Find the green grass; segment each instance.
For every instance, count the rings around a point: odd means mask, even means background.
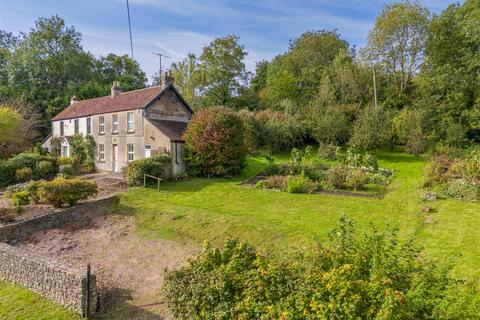
[[[428,204],[437,210],[433,213],[423,213],[422,209],[425,205],[422,200],[422,170],[426,160],[422,158],[396,152],[378,152],[380,166],[395,170],[395,175],[383,199],[357,198],[352,196],[295,194],[243,187],[239,182],[260,172],[266,165],[265,158],[250,158],[242,176],[234,179],[194,179],[184,182],[162,184],[160,192],[155,189],[133,188],[122,196],[121,210],[137,215],[137,232],[146,237],[171,239],[177,241],[201,243],[205,238],[217,244],[230,236],[235,236],[266,249],[281,250],[291,246],[308,246],[315,237],[325,239],[343,213],[356,220],[359,230],[369,230],[371,222],[381,229],[388,224],[398,227],[403,238],[415,235],[428,256],[443,261],[461,253],[453,270],[455,275],[470,278],[479,276],[478,266],[480,261],[477,251],[480,246],[478,223],[480,216],[480,204],[451,200],[440,200]],[[425,223],[426,216],[432,216],[431,223]],[[280,156],[281,160],[286,160],[286,156]]]
[[[22,288],[16,285],[0,282],[0,319],[5,320],[28,320],[32,319],[39,320],[79,320],[83,318],[40,296],[32,292]]]

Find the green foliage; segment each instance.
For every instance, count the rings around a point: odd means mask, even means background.
[[[374,63],[378,63],[391,80],[397,92],[403,92],[407,90],[411,81],[420,68],[423,54],[428,33],[428,26],[430,13],[426,7],[422,6],[417,2],[398,2],[385,5],[380,14],[376,19],[373,29],[369,32],[367,45],[365,54],[370,61]]]
[[[46,181],[41,182],[38,192],[40,198],[43,202],[54,205],[56,207],[60,207],[64,204],[71,206],[75,205],[78,201],[87,199],[88,197],[96,195],[98,192],[97,184],[93,181],[81,179],[66,179],[60,177],[48,182]]]
[[[73,166],[74,165],[68,164],[63,164],[59,166],[59,170],[57,171],[65,177],[70,177],[74,175],[76,171],[75,170]]]
[[[287,53],[275,57],[268,68],[268,73],[266,81],[266,94],[269,105],[277,108],[284,101],[290,101],[296,106],[305,105],[317,95],[320,85],[321,77],[319,77],[327,66],[330,65],[340,51],[346,51],[349,45],[334,31],[319,30],[306,32],[291,42],[290,47]]]
[[[243,121],[235,113],[224,107],[216,107],[202,110],[196,114],[190,123],[184,135],[185,143],[185,159],[187,162],[189,173],[193,175],[205,175],[220,176],[237,175],[245,165],[248,150],[245,142]]]
[[[447,185],[445,189],[445,195],[451,198],[463,200],[468,201],[480,201],[480,188],[478,185],[474,185],[469,181],[462,179],[455,179],[448,181]]]
[[[53,157],[60,157],[61,155],[61,149],[62,137],[52,137],[50,140],[50,152]]]
[[[166,168],[167,164],[170,160],[170,157],[165,155],[160,155],[154,157],[136,160],[129,162],[127,166],[124,169],[123,173],[125,182],[131,186],[138,186],[143,184],[144,178],[144,174],[148,174],[156,177],[163,178],[166,172]],[[147,179],[147,182],[152,182],[152,179]]]
[[[287,179],[287,187],[286,189],[288,193],[305,193],[309,191],[307,186],[308,180],[307,182],[308,178],[306,178],[303,173],[300,175],[292,176],[288,176]]]
[[[17,169],[15,173],[15,178],[16,176],[17,181],[22,182],[26,182],[31,180],[32,176],[32,169],[27,167],[25,168]]]
[[[421,250],[410,240],[404,241],[399,238],[395,229],[389,229],[380,233],[375,227],[367,234],[356,232],[353,221],[342,216],[337,226],[330,234],[330,242],[318,243],[314,251],[281,260],[263,256],[250,245],[236,240],[227,240],[223,248],[216,249],[206,245],[202,254],[180,269],[168,272],[163,289],[173,316],[178,319],[204,318],[213,319],[279,319],[283,318],[302,319],[306,317],[315,319],[431,319],[434,315],[442,319],[453,305],[439,304],[442,299],[452,297],[455,292],[462,292],[467,288],[448,276],[449,266],[439,266],[425,259],[417,259]],[[461,317],[467,313],[459,310]],[[463,293],[467,300],[471,295]],[[472,308],[478,312],[478,305]]]
[[[414,110],[405,108],[396,115],[393,121],[398,141],[406,146],[406,151],[414,155],[418,155],[424,152],[427,146],[427,137],[425,131],[425,113],[421,110]]]
[[[56,164],[55,159],[49,156],[44,156],[32,153],[21,153],[7,160],[0,161],[0,187],[5,187],[16,182],[16,172],[18,169],[29,168],[32,172],[30,177],[34,180],[42,179],[50,177],[44,175],[44,171],[37,165],[41,162],[50,162],[53,169],[55,173],[56,169]]]
[[[340,147],[332,144],[319,144],[319,146],[317,152],[317,156],[320,158],[328,160],[337,160],[339,157],[341,151]]]
[[[80,134],[76,134],[72,137],[71,146],[71,157],[76,159],[80,165],[86,162],[89,163],[93,162],[94,158],[95,142],[92,136],[88,136],[84,137],[84,136]]]
[[[323,108],[319,111],[314,113],[316,115],[310,118],[310,124],[312,127],[312,137],[320,144],[329,144],[340,145],[346,143],[350,137],[352,129],[352,122],[349,116],[342,110],[338,107],[326,107],[328,108]]]
[[[51,178],[55,175],[56,171],[55,165],[54,162],[50,161],[44,161],[46,160],[37,162],[36,167],[36,171],[38,175],[41,179],[47,179]]]
[[[345,165],[339,165],[330,169],[329,171],[326,179],[327,183],[337,189],[341,189],[345,187],[349,173],[349,168]]]
[[[355,190],[363,190],[368,182],[369,182],[369,177],[362,169],[358,169],[356,170],[348,176],[348,184]]]
[[[349,144],[361,149],[371,151],[382,147],[386,147],[390,145],[392,140],[391,123],[392,116],[390,112],[381,108],[367,107],[361,111],[354,124],[352,135],[349,141]]]
[[[20,191],[19,191],[13,194],[11,198],[13,204],[16,206],[26,205],[30,203],[30,200],[28,191],[24,190]]]
[[[0,143],[6,142],[10,142],[15,135],[21,124],[22,120],[19,114],[15,111],[7,107],[0,105]]]

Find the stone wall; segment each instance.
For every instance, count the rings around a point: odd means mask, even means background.
[[[86,314],[87,296],[87,271],[67,267],[62,264],[30,252],[4,243],[0,243],[0,280],[12,282],[37,293],[66,307],[83,316]],[[97,304],[96,279],[93,273],[90,278],[90,315],[94,314],[96,310]]]
[[[111,204],[116,200],[116,196],[111,196],[103,199],[88,201],[80,204],[76,206],[60,210],[56,210],[40,216],[27,220],[9,224],[4,226],[0,226],[0,242],[8,242],[21,240],[29,236],[37,231],[42,230],[60,227],[67,225],[70,227],[79,228],[88,225],[92,218],[106,214],[110,209]]]

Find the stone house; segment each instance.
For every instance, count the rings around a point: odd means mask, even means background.
[[[170,176],[174,177],[185,171],[185,164],[183,158],[184,142],[182,136],[193,115],[193,111],[174,86],[172,77],[167,74],[162,77],[160,85],[122,93],[118,86],[118,82],[114,82],[109,96],[79,101],[73,95],[70,105],[52,119],[52,131],[48,139],[44,140],[43,145],[46,149],[50,148],[50,137],[63,137],[61,148],[62,156],[71,156],[70,145],[72,137],[75,134],[91,135],[96,143],[95,164],[97,170],[119,172],[130,161],[149,157],[161,153],[167,153],[171,155],[172,159]]]

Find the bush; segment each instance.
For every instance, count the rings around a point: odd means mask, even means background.
[[[184,135],[185,143],[185,157],[188,167],[187,169],[191,175],[226,176],[235,175],[239,174],[246,164],[247,148],[245,142],[243,121],[232,111],[224,107],[217,107],[215,108],[205,109],[196,114],[190,123]]]
[[[312,120],[311,124],[314,138],[319,144],[336,144],[341,145],[347,142],[351,134],[352,127],[352,123],[348,115],[339,108],[335,106],[335,107],[322,108],[321,112],[316,112],[316,116]]]
[[[40,184],[38,192],[41,201],[59,207],[63,204],[67,204],[70,206],[75,205],[78,201],[83,200],[98,193],[98,188],[95,182],[82,179],[71,179],[58,178],[47,182],[45,181]]]
[[[312,251],[281,259],[262,255],[251,245],[232,239],[227,240],[222,248],[216,249],[207,244],[201,254],[180,269],[167,272],[163,289],[171,313],[175,319],[396,319],[447,319],[444,315],[451,314],[453,319],[471,319],[468,315],[480,313],[480,305],[470,302],[468,310],[459,307],[454,296],[461,294],[461,302],[470,301],[478,292],[471,290],[471,294],[465,290],[471,288],[448,275],[452,265],[439,266],[425,258],[419,259],[421,251],[411,239],[402,240],[397,231],[390,228],[381,232],[373,226],[371,232],[357,232],[353,221],[342,217],[335,229],[330,232],[330,241],[318,242]],[[445,298],[451,303],[441,303]]]
[[[65,177],[69,177],[73,175],[74,175],[75,171],[74,167],[70,164],[64,164],[59,166],[59,173],[63,175]]]
[[[4,160],[0,160],[0,188],[3,188],[16,182],[16,175],[15,177],[16,171],[16,167],[9,161]]]
[[[40,179],[47,179],[52,178],[55,174],[56,172],[54,163],[49,161],[39,161],[36,165],[36,170],[37,174]]]
[[[160,155],[154,157],[136,160],[129,162],[127,166],[124,168],[123,173],[124,179],[127,184],[131,186],[138,185],[142,185],[144,180],[144,174],[148,174],[160,178],[164,177],[166,163],[170,160],[170,156]],[[151,182],[152,180],[150,179],[147,181]]]
[[[368,182],[369,178],[367,174],[361,169],[357,169],[349,176],[348,181],[349,185],[356,190],[363,190]]]
[[[425,165],[424,170],[424,186],[431,187],[442,183],[446,181],[446,173],[448,170],[441,162],[436,159],[432,159]]]
[[[480,201],[480,187],[472,184],[470,182],[463,179],[454,179],[456,180],[449,181],[445,190],[445,195],[448,197],[468,201]]]
[[[308,177],[308,178],[316,181],[320,181],[324,180],[327,174],[326,169],[327,171],[329,167],[323,164],[305,164],[307,165],[302,165],[301,168],[303,171],[306,177]]]
[[[361,111],[355,122],[352,135],[349,141],[349,144],[363,150],[374,150],[379,148],[391,146],[392,140],[392,133],[391,126],[392,118],[391,113],[382,108],[367,107]]]
[[[17,181],[22,182],[26,182],[31,180],[32,176],[32,169],[30,168],[20,168],[22,169],[17,169],[15,174]]]
[[[21,190],[23,191],[19,191],[13,194],[11,198],[13,204],[16,206],[26,205],[30,203],[30,199],[29,194],[27,190]]]
[[[337,189],[341,189],[344,187],[348,177],[349,172],[349,168],[345,165],[339,165],[330,169],[328,173],[326,181],[332,186]]]
[[[336,160],[339,158],[340,152],[340,147],[332,144],[323,144],[323,143],[319,145],[317,153],[318,157],[328,160]]]
[[[286,189],[287,182],[287,178],[285,176],[273,175],[275,176],[270,176],[265,180],[265,184],[267,188],[274,189],[282,190],[282,191]]]
[[[64,165],[70,165],[74,170],[75,171],[79,170],[80,166],[80,162],[78,158],[72,157],[60,157],[56,159],[59,166]]]
[[[314,183],[304,176],[304,175],[303,171],[302,174],[293,176],[288,176],[287,179],[286,184],[286,188],[287,192],[292,193],[309,193],[314,191],[315,187]]]

